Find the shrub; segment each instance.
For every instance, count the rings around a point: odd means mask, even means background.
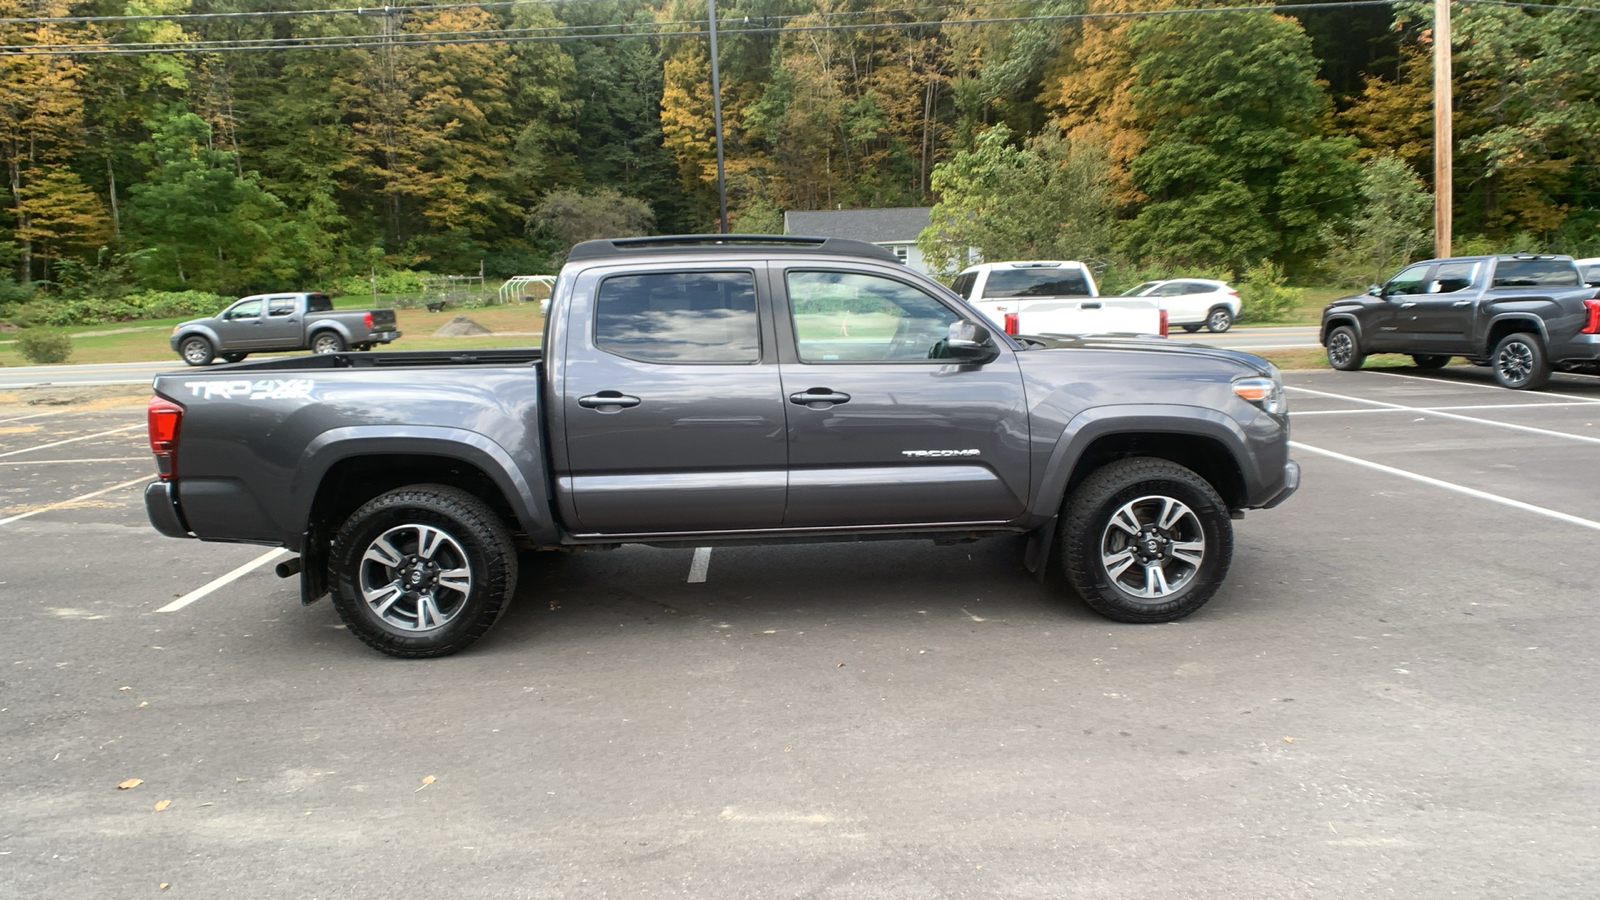
[[[231,302],[230,298],[199,291],[166,292],[146,291],[122,297],[106,299],[102,298],[58,299],[35,302],[26,317],[28,321],[52,326],[93,325],[145,319],[206,316],[215,314]]]
[[[383,294],[410,294],[420,292],[422,288],[421,274],[410,270],[395,270],[378,273],[376,277],[378,293]],[[357,295],[371,295],[373,288],[372,276],[353,275],[338,280],[333,284],[331,293],[336,296]]]
[[[24,357],[33,363],[63,363],[71,356],[72,346],[71,338],[67,334],[26,331],[21,334],[18,342],[19,350]]]
[[[1247,270],[1239,289],[1242,304],[1239,319],[1245,322],[1271,322],[1284,319],[1302,299],[1304,293],[1303,289],[1287,287],[1281,266],[1264,260]]]

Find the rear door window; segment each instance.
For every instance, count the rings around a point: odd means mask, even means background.
[[[1081,269],[1044,268],[998,269],[990,270],[983,296],[988,299],[1071,296],[1085,296],[1090,294],[1089,285]]]
[[[1452,293],[1469,289],[1473,283],[1478,264],[1474,262],[1449,262],[1440,264],[1434,274],[1432,292],[1441,293]]]
[[[971,299],[973,287],[977,277],[977,272],[969,272],[958,275],[952,283],[952,289],[966,299]]]
[[[296,306],[295,297],[278,297],[268,300],[268,317],[279,317],[291,315],[295,312]]]
[[[734,364],[759,362],[761,351],[754,274],[748,271],[661,273],[611,276],[601,283],[596,300],[595,345],[605,352],[642,361],[675,364]]]

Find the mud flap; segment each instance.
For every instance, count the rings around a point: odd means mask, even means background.
[[[318,534],[314,528],[305,533],[300,560],[301,564],[300,576],[301,598],[302,605],[310,605],[327,596],[330,591],[327,568],[328,566],[329,542]]]
[[[1059,516],[1054,516],[1042,525],[1030,532],[1025,551],[1024,564],[1028,571],[1034,574],[1035,580],[1042,585],[1048,570],[1048,564],[1058,526]]]

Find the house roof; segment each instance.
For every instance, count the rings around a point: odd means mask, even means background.
[[[921,230],[929,226],[931,207],[800,211],[786,211],[784,215],[785,233],[795,235],[848,238],[875,243],[914,242]]]

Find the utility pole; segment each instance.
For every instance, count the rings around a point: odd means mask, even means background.
[[[1451,256],[1453,209],[1453,175],[1452,76],[1450,0],[1434,0],[1435,20],[1433,32],[1434,44],[1434,135],[1435,149],[1434,183],[1435,189],[1435,257],[1444,258]]]
[[[725,182],[722,113],[720,94],[720,81],[718,51],[717,17],[715,0],[708,0],[708,13],[710,36],[711,85],[712,89],[717,165],[717,178],[719,198],[719,234],[728,234],[728,219],[726,186]]]

